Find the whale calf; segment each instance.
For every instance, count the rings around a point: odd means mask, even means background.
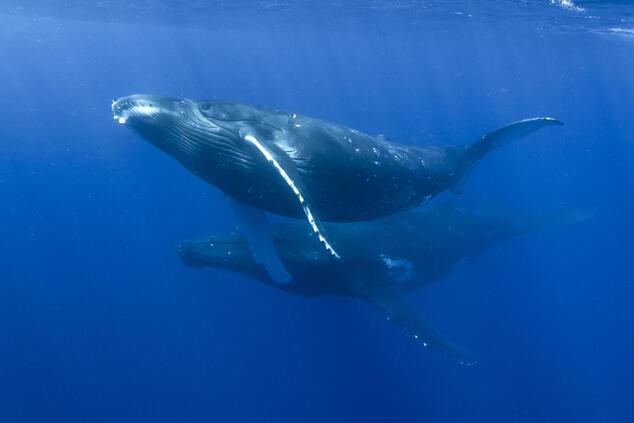
[[[473,144],[423,147],[400,145],[382,136],[372,136],[345,126],[319,119],[272,109],[260,108],[238,103],[209,101],[151,95],[133,95],[113,101],[112,112],[116,121],[132,128],[144,138],[177,160],[193,173],[218,188],[230,198],[239,217],[241,229],[246,232],[255,255],[277,279],[288,280],[288,274],[277,258],[271,256],[270,230],[263,227],[267,221],[261,210],[289,217],[303,217],[324,249],[335,258],[340,257],[323,228],[321,221],[348,222],[379,218],[411,208],[456,185],[467,171],[488,152],[547,126],[560,125],[560,121],[547,117],[532,118],[510,124],[478,139]]]
[[[505,211],[468,211],[449,203],[433,204],[420,210],[407,212],[374,221],[343,224],[325,224],[327,229],[337,241],[336,246],[347,258],[345,262],[334,260],[296,223],[276,223],[272,225],[274,245],[293,278],[293,283],[285,285],[274,283],[263,267],[255,261],[245,238],[237,232],[189,238],[179,245],[178,251],[184,263],[193,267],[212,267],[235,272],[294,294],[310,297],[337,295],[359,298],[373,306],[392,322],[405,328],[425,345],[465,364],[476,362],[474,356],[438,333],[407,300],[406,293],[445,277],[458,265],[509,238],[549,227],[584,221],[591,217],[590,213],[571,211],[552,212],[544,216],[533,216]]]

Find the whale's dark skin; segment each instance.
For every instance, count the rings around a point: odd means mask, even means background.
[[[312,297],[326,295],[340,295],[361,298],[387,315],[392,321],[405,327],[416,335],[426,345],[441,351],[465,364],[473,363],[475,358],[437,333],[406,300],[404,294],[408,291],[443,278],[458,264],[509,238],[546,227],[587,220],[588,215],[576,212],[555,213],[539,218],[518,214],[497,212],[491,213],[468,212],[448,204],[432,205],[422,210],[408,212],[375,221],[346,224],[328,224],[326,228],[340,251],[347,256],[345,262],[335,260],[327,254],[307,232],[303,226],[293,223],[278,223],[273,225],[273,239],[281,259],[293,277],[293,283],[282,285],[274,283],[261,265],[255,262],[245,239],[237,233],[192,238],[185,241],[177,248],[184,263],[194,267],[214,267],[236,272],[292,293]]]
[[[514,123],[480,139],[471,145],[420,147],[399,145],[381,136],[372,136],[348,127],[318,119],[281,111],[254,107],[239,103],[205,101],[148,95],[134,95],[116,100],[112,106],[113,115],[118,121],[131,127],[153,144],[177,160],[192,172],[238,201],[269,212],[290,217],[304,217],[300,203],[278,171],[255,145],[256,140],[286,172],[310,207],[316,219],[338,222],[362,221],[382,217],[410,208],[455,185],[467,169],[492,149],[544,127],[562,123],[550,118],[536,118]]]

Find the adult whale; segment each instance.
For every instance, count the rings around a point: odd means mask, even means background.
[[[468,145],[420,147],[396,144],[381,136],[371,136],[354,129],[322,120],[281,111],[254,107],[234,102],[216,102],[150,95],[132,95],[112,102],[112,110],[114,119],[131,127],[153,144],[176,159],[192,172],[217,187],[231,198],[256,255],[280,279],[287,279],[276,258],[271,256],[272,244],[262,210],[290,217],[305,217],[313,231],[328,252],[336,257],[340,257],[324,233],[320,220],[345,222],[367,220],[382,217],[416,206],[442,191],[455,186],[467,170],[476,163],[489,151],[544,127],[562,123],[552,118],[532,118],[510,124]]]
[[[357,298],[369,303],[395,323],[407,329],[426,345],[466,364],[474,363],[473,356],[438,333],[407,300],[406,293],[429,283],[442,279],[456,266],[509,238],[548,227],[583,221],[591,217],[591,213],[575,211],[558,211],[536,216],[499,210],[485,211],[466,210],[448,203],[433,204],[420,210],[407,212],[374,221],[353,223],[326,223],[326,228],[336,241],[336,246],[348,258],[345,262],[334,260],[296,223],[273,223],[273,240],[281,258],[294,278],[293,283],[284,285],[274,283],[261,265],[255,261],[244,237],[237,233],[218,234],[191,238],[181,243],[177,250],[185,263],[193,267],[212,267],[239,273],[290,293],[310,297],[333,295]]]

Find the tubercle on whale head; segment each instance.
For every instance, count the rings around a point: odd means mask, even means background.
[[[134,126],[135,124],[150,123],[169,116],[175,117],[184,113],[191,105],[192,101],[181,98],[141,94],[137,94],[120,98],[113,101],[111,106],[113,117],[119,124],[130,124]]]

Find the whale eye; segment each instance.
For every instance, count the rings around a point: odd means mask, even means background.
[[[209,105],[211,104],[205,103],[200,106],[202,110],[209,110],[211,106]]]

